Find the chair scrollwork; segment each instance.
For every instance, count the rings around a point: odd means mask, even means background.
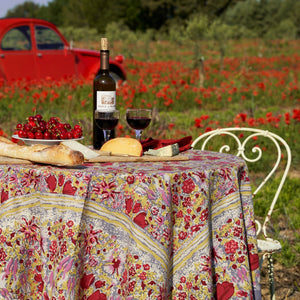
[[[262,233],[264,237],[263,239],[258,239],[258,246],[259,250],[262,254],[261,264],[265,257],[267,257],[270,283],[270,291],[271,299],[275,299],[275,294],[273,270],[272,255],[273,253],[281,250],[280,242],[268,236],[267,226],[270,220],[276,203],[288,174],[291,164],[291,151],[289,146],[285,140],[278,135],[267,130],[263,130],[254,128],[239,127],[223,128],[210,131],[202,134],[195,139],[191,146],[193,149],[208,150],[229,153],[243,158],[249,165],[260,162],[263,158],[264,152],[260,146],[255,145],[255,141],[262,138],[270,142],[276,149],[271,156],[276,158],[270,164],[270,168],[265,175],[263,179],[254,189],[253,196],[257,194],[275,173],[281,173],[280,180],[268,210],[264,218],[263,225],[256,219],[257,229],[257,237]],[[219,140],[222,135],[222,141]]]

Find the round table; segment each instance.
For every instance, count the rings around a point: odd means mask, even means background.
[[[90,163],[77,168],[64,168],[42,165],[0,165],[0,194],[1,198],[0,227],[0,299],[86,299],[90,300],[111,299],[260,299],[259,265],[251,190],[246,163],[242,159],[231,155],[197,150],[188,150],[183,154],[190,158],[186,161],[152,162]]]

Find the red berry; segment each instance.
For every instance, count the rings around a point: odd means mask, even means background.
[[[72,139],[73,137],[71,132],[67,132],[67,139]]]
[[[34,136],[35,136],[36,139],[43,139],[44,137],[43,133],[41,132],[36,132]]]
[[[47,127],[43,124],[42,123],[39,127],[39,128],[41,132],[45,132],[46,128]]]
[[[21,138],[23,138],[24,133],[23,130],[19,130],[18,132],[18,136]]]
[[[41,114],[36,114],[34,118],[38,121],[41,121],[42,119],[42,118]]]
[[[67,130],[70,130],[71,129],[71,125],[67,123],[65,123],[64,126]]]
[[[27,134],[28,138],[33,139],[34,139],[35,136],[33,132],[28,132]]]
[[[55,117],[51,117],[49,121],[51,125],[52,124],[57,124],[58,123],[58,119]]]
[[[44,139],[51,139],[51,135],[50,132],[46,131],[45,131],[44,135]]]
[[[32,126],[30,124],[26,123],[24,126],[24,130],[27,132],[31,131],[32,130]]]
[[[80,135],[75,132],[73,135],[73,139],[74,137],[76,139],[82,137]]]
[[[34,116],[30,116],[27,122],[23,124],[19,122],[16,127],[18,136],[22,138],[26,138],[27,137],[33,139],[33,138],[40,139],[67,139],[78,138],[82,137],[82,130],[81,125],[77,124],[73,127],[68,123],[61,123],[59,118],[55,117],[51,117],[48,121],[43,120],[42,114],[37,114]]]
[[[66,132],[62,132],[61,134],[60,132],[60,139],[67,139],[67,133]]]
[[[33,121],[29,121],[29,123],[32,127],[36,127],[37,126],[35,122]]]
[[[75,133],[78,139],[79,138],[82,136],[82,130],[80,129],[75,129]],[[73,133],[73,135],[74,135],[74,134]]]
[[[19,139],[16,139],[12,137],[11,140],[12,142],[17,143],[19,142]]]

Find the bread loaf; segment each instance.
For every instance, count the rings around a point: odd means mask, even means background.
[[[50,146],[38,144],[39,145],[26,146],[28,145],[19,145],[5,138],[0,137],[0,155],[3,156],[28,160],[39,163],[55,165],[60,166],[70,166],[81,165],[84,161],[84,156],[81,152],[73,150],[62,144]]]

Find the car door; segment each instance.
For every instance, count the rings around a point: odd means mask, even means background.
[[[65,44],[59,35],[53,29],[43,25],[35,25],[34,27],[37,52],[37,67],[39,74],[40,78],[50,77],[54,79],[59,79],[65,76],[71,76],[75,75],[76,71],[76,67],[75,56],[72,51],[65,46]]]
[[[3,69],[2,71],[6,80],[9,81],[17,80],[21,78],[36,79],[36,74],[35,53],[33,52],[32,39],[31,33],[29,25],[20,25],[9,29],[3,36],[1,40],[1,45],[0,58]]]

